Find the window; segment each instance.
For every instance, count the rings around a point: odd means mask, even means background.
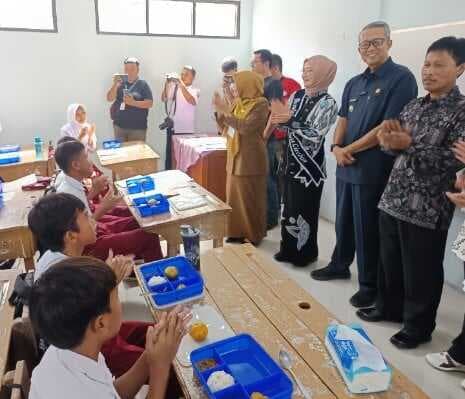
[[[203,37],[232,38],[240,38],[240,0],[221,1],[217,0],[95,0],[97,33],[104,34],[126,34],[168,36]]]
[[[56,9],[55,0],[0,0],[0,30],[17,30],[32,31],[57,32]]]

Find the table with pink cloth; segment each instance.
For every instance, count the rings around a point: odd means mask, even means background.
[[[207,135],[181,135],[177,136],[175,135],[172,137],[173,141],[173,150],[176,163],[176,168],[186,173],[192,165],[196,164],[199,159],[211,152],[219,150],[226,150],[226,137]]]

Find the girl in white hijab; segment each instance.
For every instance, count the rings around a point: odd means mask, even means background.
[[[95,124],[91,124],[87,122],[87,116],[85,108],[82,104],[72,104],[68,106],[67,113],[67,117],[68,123],[61,128],[61,136],[69,136],[77,139],[81,141],[87,149],[88,151],[93,152],[96,150],[97,140],[95,132],[96,130]]]

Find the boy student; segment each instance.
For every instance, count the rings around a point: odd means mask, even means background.
[[[114,380],[101,353],[103,344],[114,337],[120,329],[122,316],[122,308],[118,297],[117,280],[113,271],[104,263],[96,259],[79,257],[63,260],[44,273],[31,289],[30,316],[35,330],[51,344],[40,363],[32,373],[30,399],[82,399],[104,399],[133,398],[144,384],[149,381],[148,399],[161,399],[165,397],[170,368],[182,339],[186,332],[186,325],[190,318],[178,307],[168,315],[164,314],[155,328],[151,326],[147,329],[145,351],[127,373]]]
[[[56,193],[42,197],[29,213],[28,222],[30,228],[37,240],[42,251],[42,255],[37,263],[33,280],[38,280],[51,266],[70,257],[77,257],[82,255],[86,246],[94,244],[96,240],[95,223],[92,217],[87,211],[83,202],[73,195],[64,193]],[[143,352],[145,344],[145,337],[147,329],[150,324],[139,322],[124,322],[117,336],[103,346],[102,352],[111,371],[117,377],[125,373],[137,360]],[[111,249],[110,254],[106,262],[116,275],[118,284],[125,277],[129,275],[133,268],[133,258],[126,256],[113,256]]]
[[[87,210],[97,222],[97,241],[85,249],[85,253],[105,261],[111,247],[116,254],[133,254],[137,258],[148,262],[162,258],[162,254],[158,236],[147,233],[140,228],[137,222],[132,216],[128,217],[115,215],[111,212],[121,200],[120,196],[114,194],[113,190],[109,190],[93,213],[92,213],[82,180],[92,176],[92,164],[89,160],[84,145],[77,141],[69,141],[59,145],[56,150],[55,159],[59,167],[64,173],[61,184],[56,188],[58,192],[64,192],[74,195],[83,202]]]

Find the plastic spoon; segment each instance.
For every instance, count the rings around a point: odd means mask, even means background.
[[[308,392],[299,379],[296,375],[292,368],[292,366],[293,362],[291,357],[290,354],[283,350],[280,350],[279,356],[279,360],[282,367],[290,373],[298,387],[305,399],[312,399],[312,395]]]

